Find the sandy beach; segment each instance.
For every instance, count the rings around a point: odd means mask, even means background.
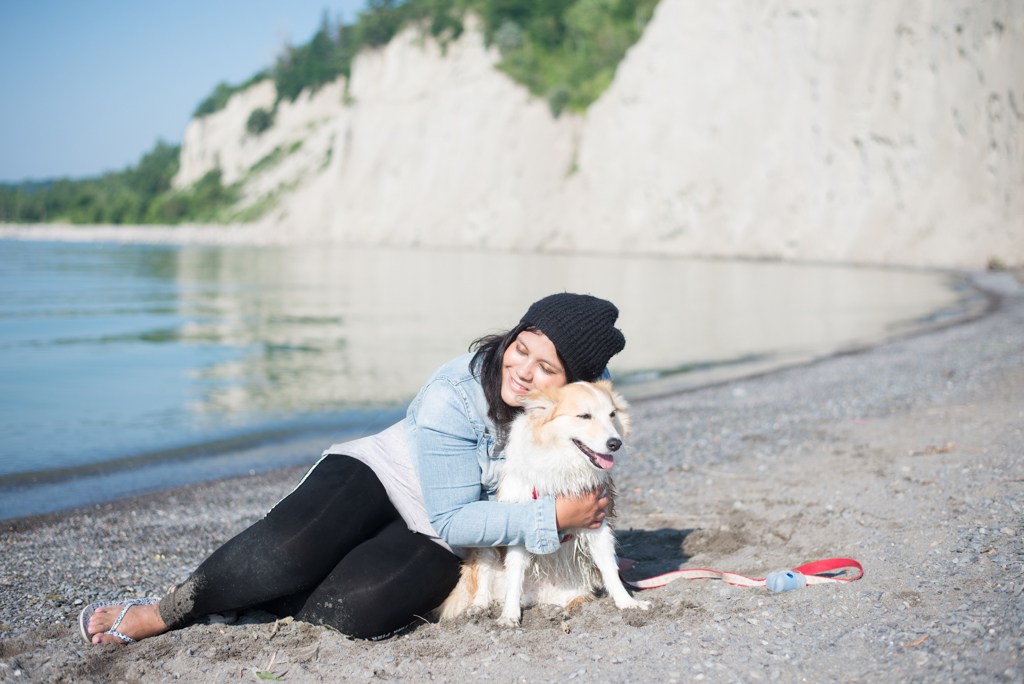
[[[755,577],[822,558],[851,557],[863,563],[866,575],[856,582],[816,586],[780,594],[705,580],[678,582],[643,592],[653,610],[619,613],[606,597],[564,614],[552,608],[528,609],[521,630],[499,630],[493,616],[442,624],[420,623],[381,643],[354,641],[324,628],[250,612],[233,624],[202,624],[126,646],[88,646],[78,637],[76,614],[91,601],[161,594],[226,539],[257,519],[301,477],[301,468],[209,483],[64,513],[5,521],[0,526],[0,682],[194,682],[259,681],[272,675],[289,682],[364,680],[541,682],[545,681],[779,682],[864,681],[1024,681],[1024,523],[1024,288],[1008,273],[975,276],[992,295],[991,312],[975,320],[805,365],[634,403],[632,451],[616,466],[621,554],[639,561],[632,579],[681,568],[728,570]]]

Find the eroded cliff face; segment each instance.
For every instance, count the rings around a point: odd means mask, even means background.
[[[786,2],[662,0],[644,35],[622,61],[612,85],[584,116],[552,117],[546,105],[494,68],[499,57],[473,28],[446,50],[411,29],[381,50],[359,56],[349,85],[339,82],[279,107],[274,128],[254,137],[244,131],[251,110],[273,105],[273,87],[265,82],[235,96],[224,111],[192,122],[184,139],[179,184],[189,184],[219,164],[226,183],[243,179],[247,205],[272,207],[259,221],[275,240],[679,254],[978,267],[994,256],[1007,263],[1024,262],[1024,4],[1017,2]]]

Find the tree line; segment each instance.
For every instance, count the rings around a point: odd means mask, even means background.
[[[181,192],[171,188],[171,181],[179,167],[180,146],[159,141],[152,150],[144,155],[138,164],[119,172],[109,172],[93,178],[77,179],[62,178],[50,181],[0,185],[0,221],[18,223],[63,221],[78,224],[173,224],[185,221],[216,221],[225,207],[234,201],[238,189],[222,186],[219,170],[211,172],[189,189]]]

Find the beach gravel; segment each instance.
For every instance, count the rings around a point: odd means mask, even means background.
[[[521,630],[499,629],[493,614],[434,625],[426,620],[383,642],[354,641],[325,628],[256,613],[245,614],[234,624],[204,623],[130,645],[89,646],[80,641],[76,621],[80,608],[92,601],[161,594],[221,543],[260,517],[302,474],[295,469],[204,484],[69,512],[0,522],[0,682],[223,682],[277,677],[290,682],[352,681],[665,682],[1024,682],[1024,452],[1024,289],[1004,273],[983,282],[994,292],[992,312],[975,320],[787,370],[633,404],[634,434],[629,455],[616,465],[621,553],[640,562],[632,578],[683,568],[729,570],[754,577],[827,557],[856,558],[866,568],[863,579],[778,594],[706,580],[681,581],[643,592],[652,610],[619,612],[606,596],[566,614],[549,607],[526,609]]]

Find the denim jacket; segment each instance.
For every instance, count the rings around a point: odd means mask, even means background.
[[[491,546],[524,545],[532,553],[549,553],[558,549],[560,537],[556,528],[555,501],[551,496],[524,503],[500,503],[495,501],[500,474],[504,459],[502,452],[495,453],[496,429],[487,414],[487,405],[480,379],[469,369],[473,354],[466,354],[451,361],[436,371],[409,406],[405,423],[405,433],[411,459],[419,479],[429,519],[438,536],[452,546]]]

